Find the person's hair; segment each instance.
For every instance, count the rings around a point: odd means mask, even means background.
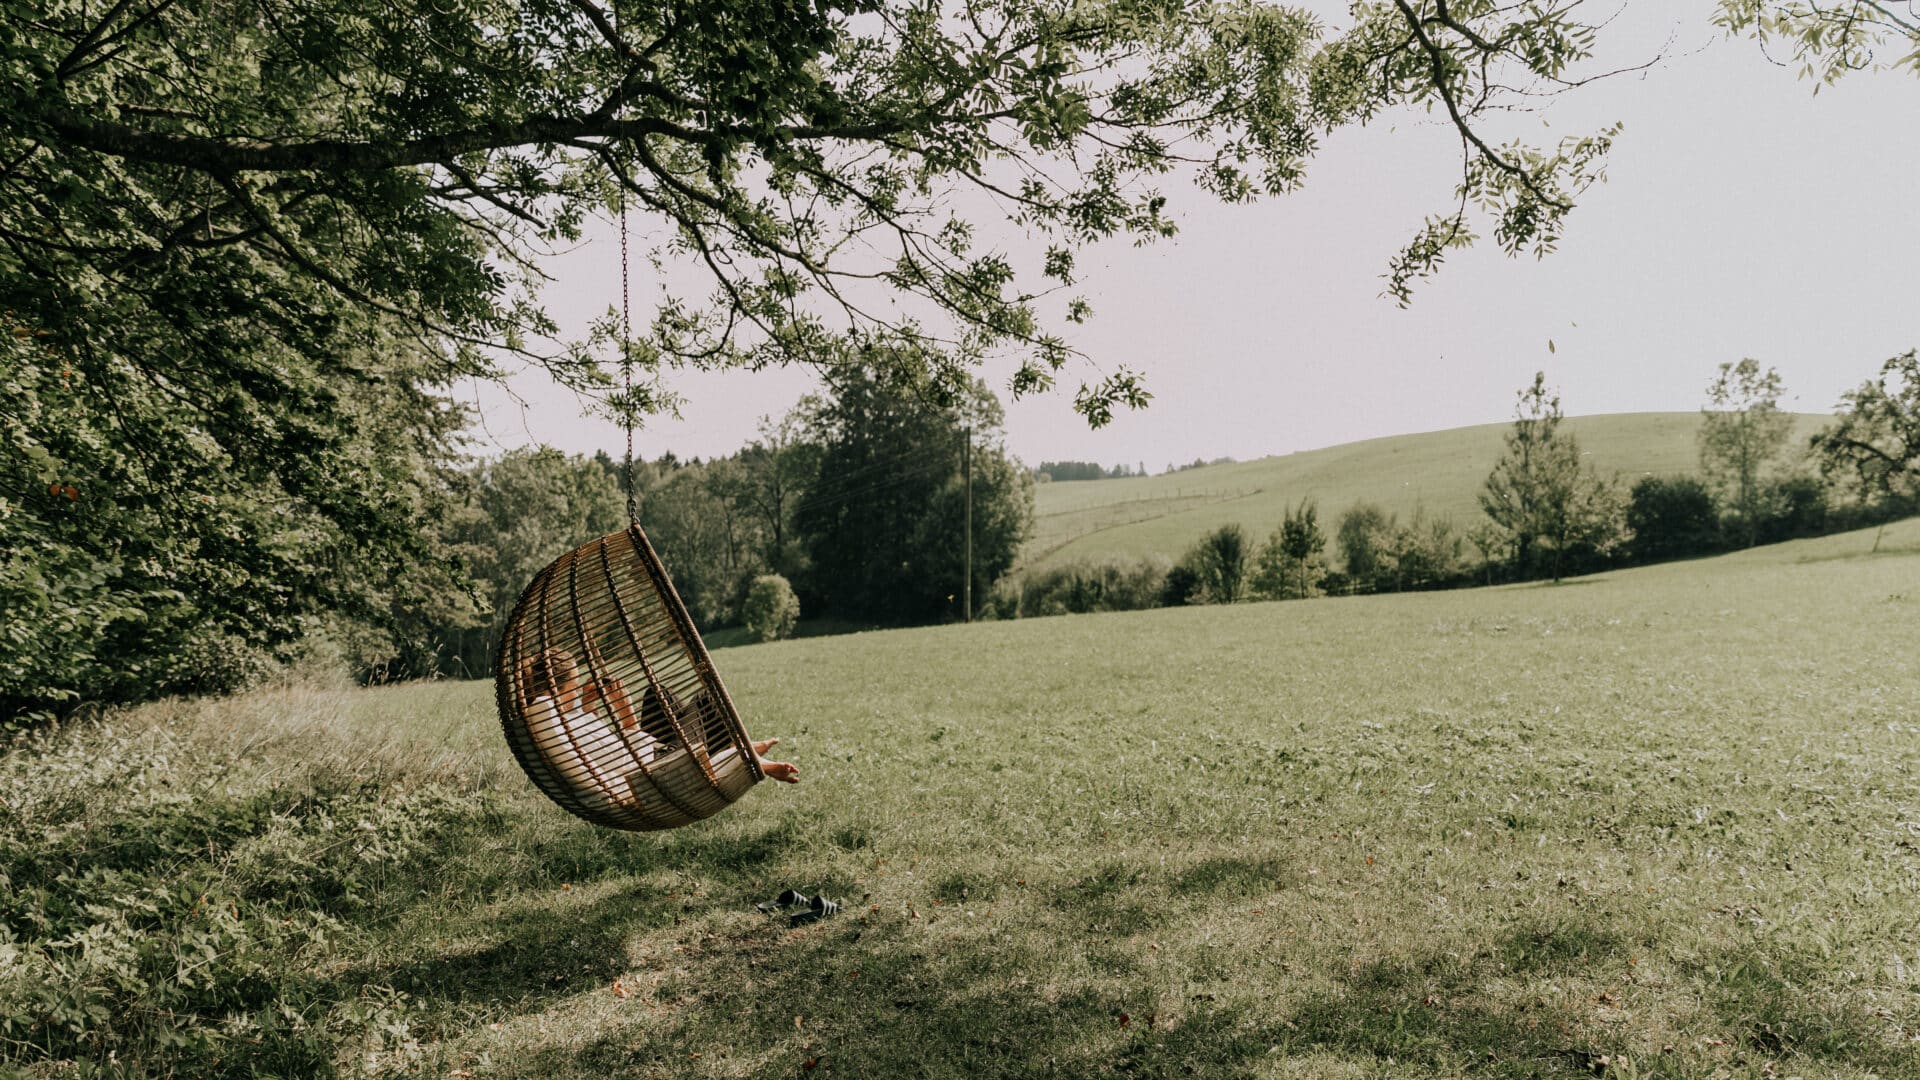
[[[525,682],[529,697],[556,696],[560,690],[573,684],[577,670],[574,660],[564,651],[549,649],[534,656],[527,663]]]

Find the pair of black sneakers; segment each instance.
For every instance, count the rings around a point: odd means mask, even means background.
[[[789,927],[802,926],[835,914],[840,910],[840,904],[821,895],[810,897],[789,888],[782,891],[775,899],[756,904],[758,910],[769,915],[774,915],[797,908],[789,914]]]

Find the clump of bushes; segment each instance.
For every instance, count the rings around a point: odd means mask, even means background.
[[[1308,598],[1320,595],[1328,570],[1325,559],[1326,536],[1319,526],[1317,505],[1312,499],[1303,499],[1298,508],[1288,507],[1281,523],[1255,557],[1251,591],[1257,598],[1279,600]]]
[[[1633,484],[1625,520],[1631,535],[1627,550],[1635,562],[1649,563],[1721,552],[1748,542],[1773,543],[1873,524],[1874,518],[1855,507],[1835,503],[1830,488],[1817,477],[1801,472],[1761,481],[1744,514],[1724,509],[1706,483],[1692,476],[1646,477]]]
[[[1632,537],[1628,544],[1629,553],[1637,562],[1648,563],[1709,553],[1722,548],[1718,510],[1711,491],[1703,481],[1693,476],[1646,476],[1635,482],[1631,489],[1626,521]]]
[[[785,577],[777,574],[756,576],[749,588],[742,606],[742,620],[749,635],[754,641],[767,642],[788,638],[793,634],[800,614],[800,604],[794,591]]]
[[[1255,549],[1243,527],[1237,524],[1227,524],[1205,535],[1185,553],[1178,565],[1186,570],[1181,583],[1191,580],[1192,584],[1174,603],[1233,603],[1246,597]]]
[[[1467,539],[1447,515],[1431,516],[1418,507],[1406,523],[1377,504],[1360,501],[1341,514],[1336,527],[1335,542],[1342,558],[1343,572],[1329,575],[1321,584],[1329,592],[1380,592],[1448,588],[1470,583],[1474,568],[1466,556]]]
[[[1011,575],[998,582],[988,598],[987,614],[998,619],[1106,611],[1139,610],[1161,606],[1171,563],[1163,556],[1153,555],[1135,559],[1122,557],[1082,560],[1029,574]]]

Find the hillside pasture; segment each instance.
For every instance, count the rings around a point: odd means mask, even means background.
[[[1107,499],[1075,509],[1036,510],[1034,534],[1023,544],[1019,564],[1024,567],[1043,567],[1055,552],[1099,532],[1142,525],[1185,514],[1211,506],[1259,498],[1264,493],[1258,488],[1217,490],[1200,486],[1155,492],[1150,481],[1135,485],[1141,490],[1131,495],[1113,491],[1103,492]],[[1136,477],[1121,480],[1072,482],[1096,487],[1131,483]],[[1042,498],[1036,502],[1058,505],[1065,500]],[[1050,486],[1042,486],[1041,492],[1050,492]]]
[[[1482,518],[1477,496],[1501,451],[1508,424],[1485,425],[1376,439],[1250,461],[1202,467],[1148,477],[1042,484],[1037,487],[1035,534],[1022,553],[1020,568],[1037,569],[1076,559],[1157,554],[1176,559],[1206,532],[1236,522],[1261,541],[1280,523],[1286,509],[1309,497],[1317,501],[1326,526],[1355,501],[1370,500],[1407,519],[1419,508],[1432,515],[1449,515],[1462,527]],[[1627,485],[1644,476],[1697,473],[1699,413],[1635,413],[1569,417],[1563,428],[1577,438],[1588,460],[1604,475],[1618,474]],[[1789,444],[1795,454],[1832,418],[1815,414],[1796,414]]]
[[[438,683],[372,690],[292,685],[222,702],[166,704],[26,740],[0,761],[8,939],[0,947],[0,1053],[30,1074],[619,1076],[1898,1077],[1920,1075],[1920,520],[1858,533],[1548,585],[1054,618],[790,641],[727,650],[722,672],[757,734],[778,736],[806,776],[798,789],[764,785],[716,819],[668,834],[625,835],[579,825],[537,797],[505,753],[486,684]],[[840,917],[793,930],[753,908],[787,885],[844,901]]]

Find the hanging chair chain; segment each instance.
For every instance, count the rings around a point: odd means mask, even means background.
[[[632,384],[629,247],[626,181],[621,163],[622,155],[617,150],[607,158],[613,163],[620,247],[621,299],[620,330],[620,348],[622,379],[621,418],[625,434],[624,477],[627,519],[630,526],[637,525],[637,504],[633,465],[634,404]],[[621,33],[620,4],[610,4],[614,35],[618,39]]]
[[[626,440],[624,464],[624,477],[626,492],[626,510],[629,524],[637,524],[636,491],[633,463],[634,407],[632,377],[629,264],[629,245],[625,183],[624,178],[616,175],[620,244],[621,276],[621,344],[623,395],[622,417]]]

